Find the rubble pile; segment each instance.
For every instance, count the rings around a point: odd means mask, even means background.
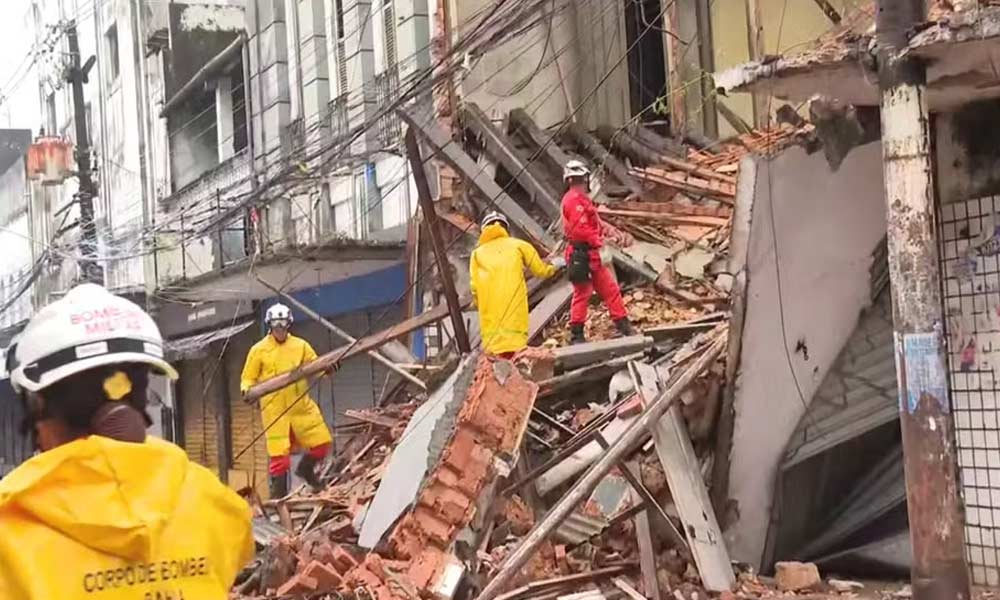
[[[534,344],[508,360],[473,353],[459,359],[447,353],[439,357],[426,393],[410,388],[384,407],[344,413],[356,422],[338,429],[341,448],[325,471],[330,483],[319,493],[300,488],[285,498],[254,502],[258,557],[237,582],[235,598],[456,598],[465,599],[660,598],[759,597],[775,587],[732,569],[710,499],[715,429],[724,386],[728,298],[732,280],[726,266],[740,159],[749,152],[767,153],[802,138],[803,130],[786,126],[770,132],[748,134],[714,147],[692,148],[641,127],[590,133],[571,126],[554,145],[523,111],[512,111],[502,132],[472,104],[462,112],[467,135],[460,146],[435,125],[411,125],[463,179],[466,198],[437,209],[454,237],[472,231],[485,197],[493,196],[519,232],[547,232],[558,219],[561,162],[573,153],[595,166],[595,196],[606,224],[604,232],[632,321],[641,334],[621,339],[603,306],[592,310],[586,325],[587,343],[567,346],[569,285],[561,279],[531,286],[531,337]],[[509,196],[486,194],[492,184],[465,167],[494,162],[497,182],[511,181]],[[568,498],[581,498],[564,517],[552,517]],[[526,234],[549,255],[561,249]],[[506,582],[498,594],[488,591],[494,581]],[[427,313],[446,319],[447,310],[433,309]],[[538,154],[540,160],[529,164],[519,158]],[[423,248],[415,247],[413,261],[420,262]]]

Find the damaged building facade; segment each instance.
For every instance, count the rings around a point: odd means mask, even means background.
[[[907,575],[911,566],[892,317],[885,243],[886,228],[878,136],[879,93],[874,72],[871,7],[803,52],[740,66],[717,74],[716,82],[724,91],[769,94],[789,103],[811,102],[810,114],[825,143],[824,152],[807,158],[796,149],[757,164],[745,265],[748,280],[739,372],[732,401],[734,422],[729,490],[731,523],[726,533],[732,555],[767,569],[778,560],[811,560],[823,568]],[[910,37],[908,52],[925,60],[937,202],[937,240],[943,296],[941,311],[948,349],[948,381],[965,518],[966,559],[975,585],[1000,585],[998,521],[1000,494],[996,487],[1000,453],[992,340],[996,315],[996,149],[988,142],[998,125],[997,82],[990,66],[1000,15],[996,7],[980,6],[957,12],[933,4],[926,25]],[[800,181],[797,172],[824,173],[824,161],[838,167],[818,180]],[[759,435],[763,410],[782,417],[768,417],[769,436]],[[811,254],[823,248],[821,261]]]

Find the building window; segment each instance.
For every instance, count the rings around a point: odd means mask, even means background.
[[[384,48],[385,64],[387,70],[395,66],[398,60],[397,51],[397,40],[396,21],[394,7],[394,0],[383,0],[383,4]]]
[[[107,51],[108,67],[108,80],[109,84],[117,81],[120,71],[119,46],[117,25],[113,24],[108,30],[105,35],[105,39]]]

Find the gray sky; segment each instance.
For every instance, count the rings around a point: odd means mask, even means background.
[[[0,93],[8,97],[0,107],[0,127],[30,129],[36,132],[40,122],[40,112],[37,83],[37,78],[33,71],[23,78],[13,92],[6,88],[18,67],[27,54],[33,42],[33,33],[29,10],[31,5],[31,0],[3,0],[3,12],[0,16],[0,46],[3,58],[0,62]]]

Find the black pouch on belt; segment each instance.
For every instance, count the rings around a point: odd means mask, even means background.
[[[590,250],[589,244],[583,243],[573,243],[569,262],[567,266],[567,271],[569,279],[572,283],[583,283],[589,281],[591,274],[589,249]]]

